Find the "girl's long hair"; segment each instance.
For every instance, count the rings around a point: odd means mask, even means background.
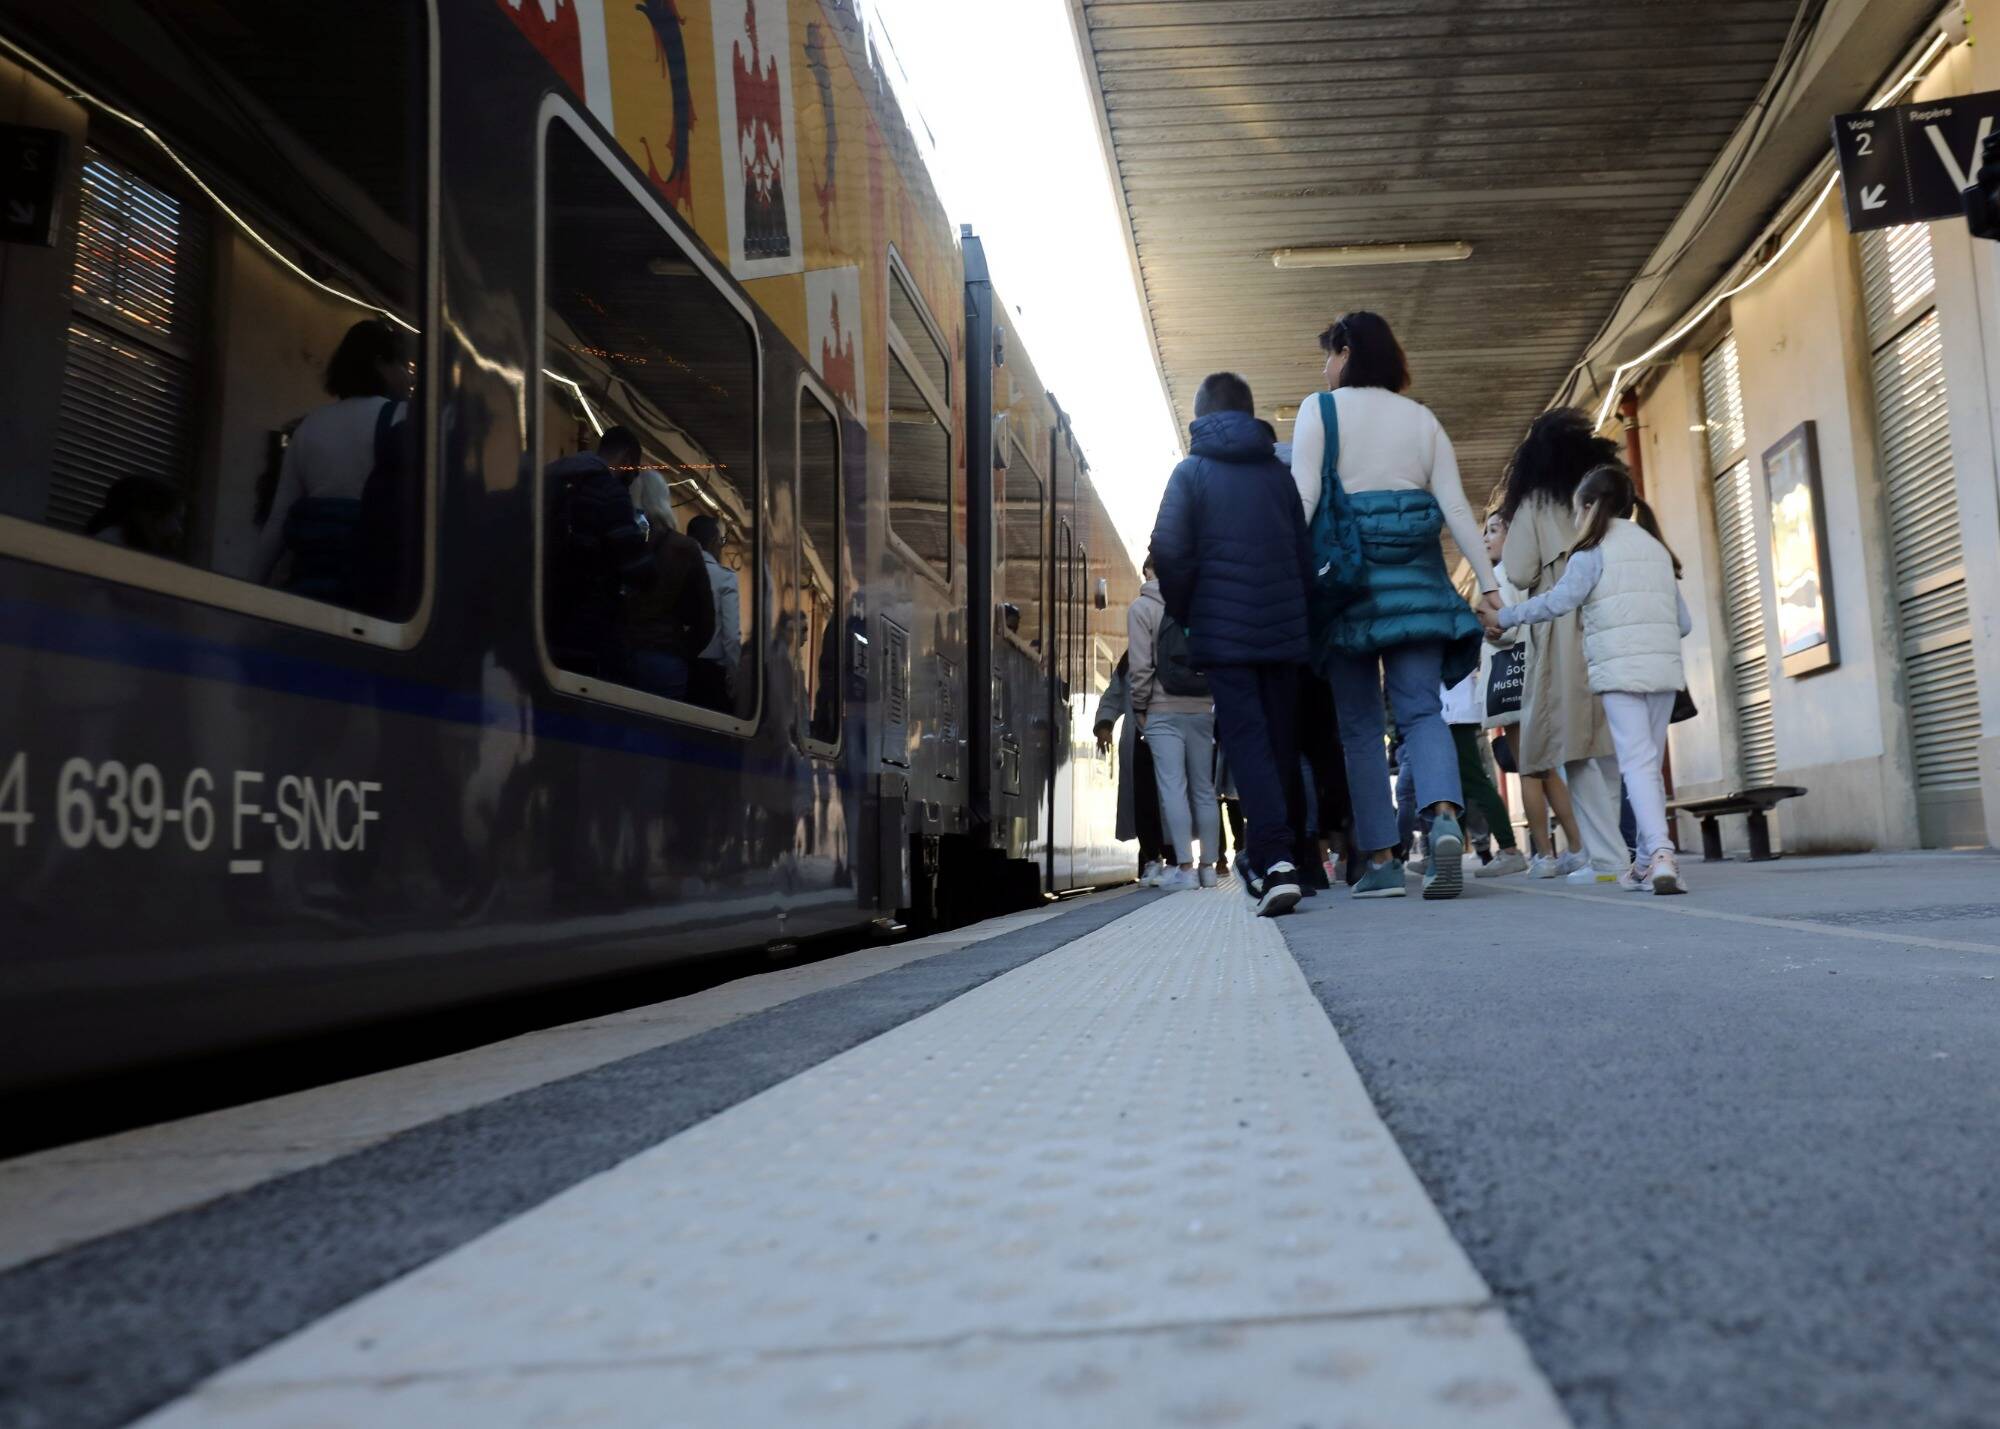
[[[1629,474],[1622,465],[1604,464],[1590,470],[1576,486],[1575,501],[1581,511],[1578,536],[1571,553],[1595,548],[1602,543],[1613,519],[1629,517],[1668,551],[1676,580],[1682,576],[1682,564],[1665,540],[1653,509],[1637,492]]]
[[[1573,408],[1558,408],[1539,415],[1510,459],[1504,475],[1500,513],[1511,525],[1522,505],[1534,498],[1545,498],[1567,508],[1582,478],[1597,467],[1618,464],[1619,446],[1614,440],[1597,435],[1588,414]]]

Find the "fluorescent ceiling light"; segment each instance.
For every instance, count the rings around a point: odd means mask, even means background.
[[[1279,268],[1333,268],[1465,261],[1472,256],[1473,246],[1464,240],[1450,242],[1369,244],[1276,249],[1272,254],[1273,266]]]

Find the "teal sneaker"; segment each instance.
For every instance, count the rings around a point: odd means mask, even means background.
[[[1434,818],[1429,837],[1430,861],[1423,879],[1423,898],[1433,901],[1455,899],[1463,889],[1463,835],[1455,816],[1440,813]]]
[[[1401,898],[1406,896],[1404,868],[1401,862],[1392,858],[1380,864],[1370,864],[1359,880],[1354,884],[1350,896],[1356,899],[1387,898]]]

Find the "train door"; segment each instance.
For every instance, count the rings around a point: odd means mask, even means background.
[[[1055,525],[1052,604],[1055,623],[1054,662],[1051,686],[1050,750],[1053,784],[1051,803],[1050,862],[1051,888],[1059,891],[1075,886],[1074,826],[1078,770],[1075,763],[1071,713],[1072,667],[1077,632],[1072,595],[1075,541],[1069,518],[1058,514]],[[1064,488],[1062,475],[1065,453],[1058,434],[1056,451],[1057,489],[1059,497]]]
[[[792,931],[806,935],[838,925],[855,899],[849,823],[839,775],[843,741],[849,574],[843,550],[844,455],[848,448],[836,400],[809,374],[800,378],[794,404],[796,472],[791,497],[794,504],[788,592],[781,602],[777,645],[787,654],[785,674],[797,697],[789,702],[792,743],[803,759],[803,775],[792,781],[789,845],[794,897]]]
[[[1077,775],[1073,782],[1072,823],[1073,885],[1088,886],[1096,881],[1097,850],[1100,838],[1100,817],[1109,770],[1109,786],[1115,791],[1115,750],[1101,754],[1091,734],[1094,712],[1104,687],[1097,676],[1109,673],[1097,663],[1101,644],[1092,629],[1088,573],[1091,565],[1087,540],[1081,536],[1076,542],[1070,587],[1073,604],[1072,671],[1069,684],[1071,747]],[[1080,502],[1077,523],[1085,519]]]

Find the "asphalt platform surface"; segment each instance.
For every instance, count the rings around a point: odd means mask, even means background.
[[[2000,858],[1972,855],[1898,855],[1688,866],[1693,895],[1669,900],[1511,878],[1476,884],[1457,903],[1351,902],[1337,889],[1282,925],[1389,1126],[1456,1234],[1509,1313],[1578,1425],[1780,1429],[1835,1426],[2000,1427]]]

